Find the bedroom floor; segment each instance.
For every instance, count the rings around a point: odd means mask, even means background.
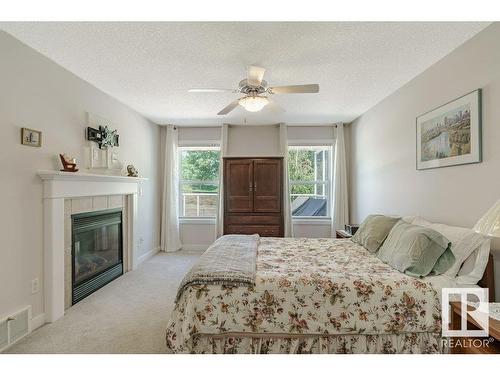
[[[160,253],[140,265],[137,270],[128,273],[107,285],[68,310],[63,318],[52,324],[47,324],[9,349],[6,353],[164,353],[166,349],[165,338],[165,330],[173,304],[177,287],[183,277],[197,259],[200,254],[179,252],[171,254]]]

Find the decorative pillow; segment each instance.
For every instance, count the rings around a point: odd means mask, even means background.
[[[399,218],[385,216],[383,215],[369,215],[362,223],[351,240],[367,249],[370,252],[374,253],[379,249],[394,225],[398,222]]]
[[[412,224],[430,228],[440,233],[451,242],[451,250],[454,254],[455,260],[453,264],[444,274],[452,278],[456,276],[463,264],[475,250],[479,249],[487,238],[473,231],[472,229],[460,227],[450,226],[444,224],[432,223],[420,217],[416,217],[412,222]]]
[[[466,260],[459,271],[457,276],[454,280],[459,284],[469,284],[473,285],[478,283],[482,278],[488,262],[489,258],[491,243],[490,239],[485,238],[481,246],[474,251]]]
[[[432,274],[436,275],[442,273],[454,263],[454,257],[450,249],[450,242],[443,236],[439,233],[429,228],[410,224],[401,219],[392,229],[387,238],[381,247],[377,255],[379,259],[396,269],[409,275],[418,277],[425,276]]]

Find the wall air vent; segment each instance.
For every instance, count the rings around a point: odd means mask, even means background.
[[[4,350],[22,338],[26,336],[30,333],[31,329],[30,323],[31,315],[31,305],[25,308],[0,320],[0,351]]]
[[[8,343],[8,325],[7,320],[3,320],[1,321],[0,322],[0,352],[7,347]]]

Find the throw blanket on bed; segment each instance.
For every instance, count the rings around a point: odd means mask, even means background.
[[[229,235],[223,236],[216,240],[203,254],[198,261],[184,278],[180,285],[177,293],[175,302],[177,303],[185,288],[192,285],[211,285],[254,286],[256,274],[256,264],[257,250],[260,236],[256,234],[254,235]]]

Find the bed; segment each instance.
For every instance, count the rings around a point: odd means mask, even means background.
[[[167,349],[172,353],[440,353],[444,350],[441,335],[441,321],[440,288],[457,286],[453,281],[444,277],[416,278],[408,276],[392,268],[361,246],[347,239],[275,238],[260,238],[257,252],[255,282],[254,286],[214,284],[186,285],[179,295],[166,334]]]

